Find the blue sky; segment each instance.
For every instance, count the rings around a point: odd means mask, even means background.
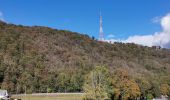
[[[90,36],[94,36],[98,39],[99,27],[99,12],[102,11],[103,21],[103,25],[104,35],[107,40],[109,36],[114,36],[114,40],[115,39],[124,40],[131,36],[138,35],[147,35],[162,31],[161,26],[159,22],[155,23],[152,21],[155,20],[160,19],[170,13],[170,0],[0,0],[0,18],[10,23],[26,25],[32,26],[33,25],[47,26],[58,29],[64,29],[89,35]]]

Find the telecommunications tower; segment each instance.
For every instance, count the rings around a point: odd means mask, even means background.
[[[99,37],[99,41],[104,41],[104,36],[102,23],[102,16],[100,11],[100,28]]]

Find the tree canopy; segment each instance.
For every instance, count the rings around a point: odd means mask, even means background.
[[[167,88],[170,84],[170,50],[162,48],[163,49],[156,49],[131,43],[122,43],[116,42],[112,44],[105,42],[101,42],[97,40],[86,35],[81,34],[74,32],[63,30],[59,30],[46,27],[34,26],[26,26],[9,24],[0,21],[0,89],[7,89],[11,93],[30,93],[63,92],[82,92],[86,84],[95,82],[95,86],[101,91],[102,97],[128,98],[135,98],[141,94],[146,96],[148,94],[154,96],[159,96],[162,94],[170,94]],[[91,82],[90,80],[90,76],[96,79]],[[96,67],[94,66],[101,66],[104,65],[107,67]],[[111,86],[113,88],[105,89]],[[110,95],[105,95],[105,93],[109,93]],[[98,78],[101,80],[103,81],[99,81]],[[103,85],[101,86],[98,82]],[[102,74],[98,73],[102,72]]]

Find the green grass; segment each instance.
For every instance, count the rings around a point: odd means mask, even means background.
[[[76,93],[78,94],[74,93],[75,94],[69,93],[58,93],[60,94],[56,94],[50,95],[52,94],[46,95],[30,95],[32,94],[28,95],[13,95],[12,98],[15,98],[25,100],[81,100],[82,96],[82,94],[80,94]]]

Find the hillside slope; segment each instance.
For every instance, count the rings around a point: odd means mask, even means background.
[[[82,91],[82,85],[84,81],[84,75],[94,68],[94,66],[101,65],[109,66],[110,71],[121,68],[127,69],[131,77],[138,81],[139,77],[149,81],[155,81],[159,84],[162,82],[170,82],[170,50],[166,49],[162,49],[158,50],[148,47],[140,46],[135,44],[131,44],[117,43],[112,44],[101,42],[94,40],[86,35],[68,31],[52,29],[47,27],[33,26],[35,27],[28,27],[19,25],[7,24],[0,21],[0,86],[4,89],[8,89],[12,93],[23,93],[26,91],[27,93],[52,91],[53,92],[71,92]]]

